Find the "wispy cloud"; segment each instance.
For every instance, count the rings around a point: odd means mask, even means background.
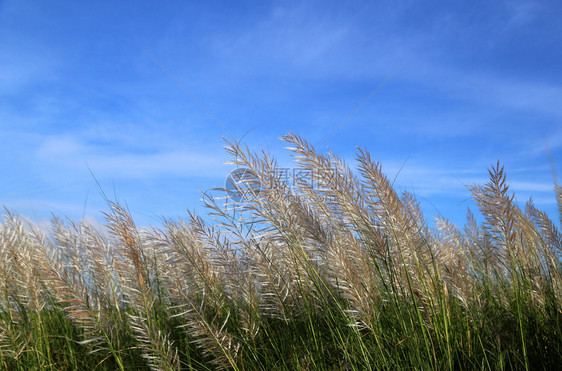
[[[527,24],[536,19],[537,15],[542,7],[540,2],[532,0],[518,0],[516,1],[504,1],[503,3],[509,11],[509,19],[505,27],[506,31],[514,27],[519,27]]]
[[[406,158],[411,157],[396,179],[398,188],[415,191],[421,197],[461,200],[467,197],[466,184],[486,182],[488,165],[499,159],[506,163],[515,191],[532,192],[547,200],[550,173],[543,143],[546,137],[556,164],[561,146],[562,82],[553,71],[558,71],[559,23],[543,3],[529,1],[471,4],[424,2],[359,2],[351,4],[321,2],[264,4],[241,11],[237,8],[217,8],[203,4],[187,3],[174,8],[159,4],[149,8],[117,6],[109,22],[103,1],[92,7],[61,5],[55,10],[11,0],[0,4],[0,122],[3,145],[0,169],[6,177],[0,188],[11,200],[61,200],[78,187],[72,203],[81,206],[83,194],[93,184],[86,163],[102,181],[114,181],[135,198],[161,197],[159,204],[147,202],[146,206],[171,210],[176,203],[168,193],[207,187],[212,182],[222,182],[229,168],[221,164],[227,158],[220,138],[226,134],[150,58],[152,52],[233,135],[240,138],[251,128],[256,128],[243,139],[255,150],[263,147],[277,156],[282,145],[276,137],[292,130],[316,145],[346,118],[405,57],[412,56],[407,64],[327,144],[345,157],[358,145],[372,152],[392,179]]]
[[[214,177],[221,176],[224,172],[221,164],[225,159],[224,155],[200,149],[190,149],[169,148],[165,150],[155,150],[150,147],[141,153],[129,153],[121,151],[116,147],[107,148],[103,146],[87,143],[75,136],[67,135],[63,136],[48,136],[43,138],[37,149],[36,155],[45,165],[73,171],[80,169],[84,170],[88,166],[97,174],[106,177],[129,178],[156,178],[161,176],[192,177]]]

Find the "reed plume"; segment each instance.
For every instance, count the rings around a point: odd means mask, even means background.
[[[234,191],[223,186],[203,194],[206,217],[189,213],[186,219],[163,219],[161,225],[139,229],[126,207],[109,201],[103,229],[84,222],[54,218],[48,233],[7,211],[0,225],[0,369],[151,369],[155,370],[268,369],[525,369],[558,367],[562,352],[562,237],[559,224],[530,200],[522,209],[510,190],[506,174],[499,162],[490,169],[488,184],[467,186],[484,220],[468,210],[466,225],[460,227],[441,216],[428,221],[413,193],[397,192],[381,166],[366,150],[357,149],[356,169],[331,152],[321,153],[298,135],[290,134],[282,137],[297,165],[290,174],[265,152],[255,153],[236,142],[226,142],[226,148],[239,172]],[[553,186],[562,220],[562,187]]]

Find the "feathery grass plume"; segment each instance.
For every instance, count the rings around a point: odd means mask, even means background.
[[[400,297],[408,296],[420,304],[422,309],[416,308],[412,314],[422,328],[424,326],[420,311],[425,311],[426,320],[430,320],[427,304],[427,298],[431,297],[430,284],[424,280],[426,262],[431,262],[431,253],[428,248],[429,240],[421,213],[413,197],[407,194],[400,200],[390,183],[382,173],[379,165],[372,162],[368,153],[359,150],[358,158],[362,180],[357,179],[343,161],[333,154],[329,157],[317,154],[313,147],[295,135],[290,135],[282,138],[294,146],[290,148],[301,168],[313,171],[320,169],[318,178],[319,190],[330,200],[329,206],[334,212],[339,223],[336,228],[346,230],[351,240],[344,240],[339,253],[333,254],[328,264],[336,269],[331,273],[342,289],[342,293],[352,307],[349,312],[359,321],[358,325],[369,328],[373,333],[381,328],[372,322],[378,304],[390,294],[398,312],[403,310],[398,303]],[[431,348],[430,341],[425,331],[423,336],[427,349]],[[337,246],[337,239],[332,239],[329,249]],[[403,322],[403,331],[409,332],[407,323]],[[377,293],[383,288],[382,297]],[[355,239],[356,243],[349,243]]]
[[[438,216],[436,225],[438,232],[438,237],[432,241],[437,247],[437,258],[439,261],[441,275],[445,281],[446,286],[448,291],[464,305],[467,306],[467,301],[474,289],[472,278],[469,276],[470,272],[470,254],[467,249],[468,244],[460,231],[450,221]]]
[[[384,248],[384,241],[372,218],[367,206],[364,201],[362,188],[358,181],[343,161],[333,154],[329,157],[318,154],[312,146],[293,133],[280,138],[291,145],[288,149],[292,151],[293,156],[302,169],[312,174],[315,185],[302,188],[307,183],[297,182],[297,188],[305,191],[310,198],[304,198],[307,203],[311,201],[315,211],[323,217],[322,222],[335,223],[336,229],[342,226],[353,229],[362,236],[363,240],[373,243],[373,247]]]
[[[8,212],[5,218],[2,236],[2,242],[0,256],[2,260],[3,289],[6,301],[5,305],[9,308],[26,309],[31,309],[35,312],[39,311],[44,307],[45,303],[44,293],[41,286],[41,279],[36,266],[36,261],[40,258],[37,251],[43,248],[44,240],[37,241],[32,233],[26,229],[20,218]]]
[[[540,210],[537,210],[530,199],[526,206],[526,213],[537,229],[537,233],[535,240],[538,245],[538,253],[536,257],[536,265],[540,272],[537,278],[540,284],[539,290],[543,291],[540,296],[543,297],[547,292],[551,293],[556,297],[556,301],[562,300],[562,236],[554,224],[545,212]]]
[[[516,207],[514,203],[514,195],[508,195],[508,188],[503,168],[498,161],[496,166],[489,170],[490,180],[485,186],[474,185],[469,187],[475,200],[486,220],[484,225],[496,243],[496,250],[494,254],[500,257],[500,262],[504,263],[506,259],[511,259],[519,255],[517,241],[516,231],[514,225],[516,222]],[[509,273],[508,267],[504,267],[507,273]]]
[[[493,242],[489,232],[484,226],[481,226],[477,223],[473,213],[469,209],[467,212],[467,222],[464,228],[464,233],[466,244],[466,250],[470,255],[471,269],[472,273],[478,276],[483,276],[492,279],[498,276],[496,269],[499,265],[499,258],[495,253],[496,247]]]
[[[115,255],[114,248],[101,231],[96,230],[84,221],[76,222],[68,220],[68,227],[61,219],[53,218],[52,227],[53,237],[61,256],[62,262],[65,266],[73,267],[74,273],[81,275],[83,280],[87,283],[88,288],[99,300],[103,302],[103,306],[109,306],[120,312],[119,302],[121,293],[120,286],[123,282],[118,275],[119,262]]]
[[[500,262],[504,263],[504,271],[509,279],[517,279],[521,275],[525,276],[524,282],[533,284],[535,288],[544,268],[545,253],[550,254],[541,238],[540,224],[533,223],[538,214],[533,212],[534,207],[530,203],[527,214],[523,213],[514,202],[514,195],[508,196],[508,188],[503,170],[499,164],[490,171],[491,181],[485,187],[471,186],[474,196],[486,218],[486,227],[500,249]],[[518,277],[512,277],[513,272]]]
[[[368,152],[358,149],[356,173],[334,153],[322,154],[298,136],[291,134],[283,137],[297,163],[291,179],[267,153],[255,154],[235,143],[227,143],[227,150],[244,174],[237,185],[241,200],[219,198],[207,192],[202,195],[211,222],[192,213],[184,220],[164,220],[163,226],[139,230],[123,205],[109,202],[105,229],[98,229],[86,223],[54,218],[48,235],[8,212],[0,224],[0,368],[13,370],[42,369],[320,369],[485,369],[558,368],[562,352],[562,259],[560,226],[529,201],[523,213],[510,193],[502,166],[492,167],[488,184],[469,188],[485,219],[481,226],[469,210],[465,227],[458,228],[442,216],[431,229],[412,193],[398,193]],[[556,195],[562,211],[562,192],[556,184]]]
[[[365,243],[379,253],[385,247],[379,232],[370,216],[371,214],[364,203],[359,182],[344,163],[333,154],[329,157],[317,154],[313,147],[296,135],[290,134],[281,138],[292,146],[287,148],[292,151],[294,157],[302,170],[313,175],[314,184],[308,184],[304,181],[296,182],[298,190],[304,193],[300,207],[301,219],[316,243],[321,256],[324,260],[323,265],[328,271],[326,275],[332,283],[337,285],[339,293],[355,301],[355,310],[369,314],[372,310],[369,304],[373,294],[377,291],[375,277],[372,273],[372,260],[369,252],[365,247]]]
[[[220,278],[220,271],[225,267],[217,266],[213,256],[215,253],[212,246],[208,245],[206,239],[201,234],[205,228],[204,223],[194,216],[189,225],[182,221],[178,222],[165,221],[165,231],[156,233],[153,237],[158,245],[166,249],[167,260],[165,264],[167,268],[163,273],[167,277],[166,289],[172,296],[171,303],[177,303],[175,309],[179,311],[172,316],[176,318],[182,318],[184,322],[181,327],[187,330],[191,341],[207,356],[215,367],[224,369],[237,367],[237,356],[240,346],[228,332],[227,326],[229,322],[231,310],[236,305],[226,296],[224,284]]]
[[[283,286],[273,290],[279,292],[288,291],[283,300],[283,306],[289,307],[292,313],[304,313],[308,301],[311,306],[317,293],[318,286],[313,282],[317,275],[315,264],[315,251],[307,244],[303,244],[302,230],[297,226],[297,218],[291,206],[292,201],[296,196],[283,179],[283,174],[279,171],[275,161],[262,151],[262,159],[251,153],[248,149],[244,150],[236,143],[227,143],[226,151],[236,159],[230,163],[247,169],[249,175],[246,179],[246,189],[259,189],[260,193],[250,192],[245,201],[238,209],[241,214],[250,216],[244,218],[244,222],[255,226],[255,233],[258,238],[265,239],[278,246],[276,259],[271,261],[274,270],[283,276],[280,282]]]
[[[180,368],[178,354],[169,338],[169,334],[164,333],[160,330],[158,314],[156,310],[156,303],[159,299],[154,288],[158,284],[151,275],[157,275],[157,272],[151,272],[149,261],[145,254],[140,234],[127,210],[117,203],[110,203],[111,213],[105,213],[108,223],[108,228],[117,241],[117,253],[129,260],[130,264],[121,266],[123,276],[126,277],[124,290],[127,304],[135,311],[129,315],[134,336],[138,340],[142,350],[142,355],[148,362],[151,368],[155,370],[176,370]]]
[[[261,284],[258,276],[252,268],[256,258],[256,251],[253,247],[255,243],[252,237],[252,225],[248,225],[237,219],[236,209],[230,210],[226,202],[222,208],[210,194],[204,193],[203,200],[210,216],[217,222],[216,229],[207,227],[201,218],[191,214],[192,224],[201,237],[217,250],[214,259],[215,265],[222,267],[220,271],[225,287],[225,292],[229,297],[230,302],[236,304],[241,323],[241,328],[245,333],[245,337],[253,342],[260,329],[260,302],[259,289]]]
[[[113,330],[114,325],[111,321],[113,318],[95,293],[88,286],[88,277],[83,276],[79,266],[70,264],[68,259],[64,258],[63,254],[68,252],[60,249],[56,246],[49,252],[45,250],[41,251],[42,255],[38,264],[47,287],[53,292],[69,319],[84,331],[80,344],[89,346],[92,353],[102,351],[110,353],[113,357],[119,369],[124,370],[123,360],[119,348],[119,341]],[[59,225],[55,233],[55,240],[62,241],[73,240],[68,235],[71,231]]]
[[[263,196],[266,203],[270,197],[285,197],[287,202],[278,208],[284,215],[294,215],[292,225],[294,230],[293,239],[298,240],[305,238],[308,231],[302,228],[302,210],[298,207],[299,199],[291,196],[290,191],[281,181],[281,177],[276,179],[277,184],[270,188],[258,185],[260,192],[246,197],[253,198],[257,205],[250,206],[242,204],[231,208],[228,201],[223,209],[217,204],[215,199],[209,196],[204,199],[210,215],[217,218],[220,227],[224,228],[228,235],[235,238],[236,251],[244,268],[245,283],[238,287],[245,289],[241,293],[246,299],[248,311],[242,312],[248,322],[245,327],[254,332],[258,329],[256,321],[252,317],[260,312],[269,317],[283,319],[286,323],[289,317],[302,310],[302,306],[298,300],[294,301],[290,294],[296,289],[297,273],[292,264],[286,261],[294,258],[294,252],[286,248],[286,237],[278,235],[277,231],[264,229],[262,218],[253,216],[245,218],[243,213],[261,208],[260,200],[254,197]],[[275,176],[275,168],[271,170],[262,170],[266,175]],[[244,188],[255,188],[255,184],[240,185]],[[282,189],[281,194],[274,191]],[[284,220],[282,215],[277,220]],[[251,181],[250,176],[244,179]]]
[[[3,320],[13,356],[21,354],[18,349],[23,343],[26,348],[35,359],[38,364],[45,365],[50,363],[50,356],[49,343],[46,337],[43,310],[48,306],[49,294],[45,289],[40,267],[46,246],[45,236],[31,225],[25,225],[20,218],[6,210],[7,214],[4,221],[1,258],[2,256],[2,278],[4,278],[4,304],[1,308],[4,316]]]
[[[89,274],[88,279],[93,291],[104,307],[111,308],[108,312],[116,315],[115,320],[120,323],[124,321],[123,304],[123,294],[124,278],[120,273],[123,271],[119,257],[116,254],[114,246],[102,232],[83,222],[75,227],[80,234],[83,244],[87,247],[84,252],[87,261]]]
[[[69,227],[65,226],[63,221],[55,216],[53,216],[51,220],[51,225],[52,235],[58,254],[58,258],[64,266],[72,268],[71,272],[74,274],[80,275],[83,280],[85,279],[89,269],[88,265],[89,261],[85,252],[89,248],[82,243],[80,225],[69,220],[68,219]]]
[[[175,301],[183,302],[187,307],[192,302],[203,302],[214,310],[219,311],[225,302],[224,293],[218,272],[213,263],[212,252],[206,245],[204,240],[194,225],[194,219],[191,223],[166,221],[165,225],[166,231],[158,236],[158,245],[167,249],[165,265],[167,269],[163,272],[169,281],[167,288],[172,295]]]
[[[360,150],[357,159],[359,163],[359,171],[363,178],[362,184],[366,202],[378,226],[385,237],[387,255],[383,261],[386,276],[382,283],[397,316],[404,318],[400,323],[402,331],[406,333],[413,331],[419,332],[420,337],[419,350],[415,356],[429,359],[433,367],[437,363],[436,346],[431,337],[429,324],[432,318],[428,304],[432,304],[434,295],[440,296],[443,291],[431,235],[426,226],[418,205],[413,196],[407,193],[401,199],[393,188],[392,184],[382,172],[381,164],[373,162],[368,152]],[[413,305],[404,307],[404,299]],[[450,355],[446,358],[450,361]]]
[[[424,265],[431,266],[431,254],[429,243],[430,239],[424,226],[424,219],[418,219],[419,212],[413,212],[413,208],[405,205],[393,188],[391,183],[382,172],[381,165],[372,161],[369,153],[360,150],[357,158],[359,162],[359,170],[364,179],[362,183],[366,201],[371,212],[374,216],[377,226],[383,231],[390,261],[393,268],[398,270],[401,281],[398,287],[407,287],[414,284],[412,288],[422,292],[422,285],[419,281],[421,277],[417,273],[419,267]],[[405,200],[412,206],[413,199],[409,200],[407,195]]]
[[[8,318],[1,317],[0,320],[0,360],[5,369],[8,369],[6,358],[17,360],[26,349],[27,345],[21,338],[21,333],[15,324]]]
[[[514,306],[523,356],[523,363],[528,369],[529,363],[527,332],[532,324],[526,314],[532,307],[537,315],[545,309],[545,300],[551,290],[550,268],[547,264],[556,253],[550,244],[548,239],[556,236],[546,217],[537,212],[531,202],[527,204],[527,213],[523,214],[514,201],[514,195],[509,196],[504,171],[499,163],[490,170],[490,182],[484,186],[471,186],[473,195],[486,219],[485,227],[495,242],[499,265],[497,269],[500,273],[493,278],[500,281],[502,289],[500,293],[509,307]],[[550,231],[550,237],[544,238],[545,228]],[[555,271],[560,271],[555,262]]]
[[[17,247],[17,229],[11,228],[5,220],[0,227],[0,273],[1,271],[0,286],[1,293],[0,302],[0,329],[1,333],[0,338],[0,351],[2,355],[2,360],[5,365],[5,357],[17,359],[27,347],[21,321],[26,319],[27,304],[26,296],[20,290],[26,290],[19,283],[21,268],[20,258],[18,258]],[[9,218],[13,227],[14,224],[13,215],[9,213],[5,218]]]
[[[205,355],[212,357],[210,363],[218,369],[230,369],[239,370],[238,364],[237,360],[241,344],[237,342],[234,337],[230,335],[226,329],[230,317],[230,313],[228,313],[222,324],[218,326],[213,323],[217,320],[216,316],[208,320],[206,313],[203,312],[204,308],[191,305],[191,308],[184,314],[188,321],[189,334],[194,338],[193,342],[202,350]]]
[[[549,247],[549,250],[554,256],[562,254],[562,236],[556,226],[544,211],[536,209],[531,199],[526,206],[526,213],[536,225],[545,245]]]
[[[192,225],[204,242],[204,246],[208,248],[212,264],[222,285],[222,292],[224,299],[223,318],[226,310],[234,314],[235,322],[240,322],[235,326],[244,331],[244,339],[253,341],[259,330],[259,300],[255,281],[256,277],[250,269],[253,255],[252,249],[247,249],[250,242],[245,239],[241,225],[227,219],[226,211],[220,209],[213,199],[206,199],[206,205],[210,210],[214,210],[215,215],[222,215],[223,219],[222,229],[207,226],[203,219],[191,214]]]
[[[243,297],[246,286],[245,278],[238,253],[233,247],[231,242],[224,234],[212,227],[208,227],[201,217],[191,214],[191,224],[195,233],[197,233],[201,240],[202,246],[206,253],[213,280],[209,281],[213,303],[217,312],[222,308],[231,307],[236,304],[243,304],[237,301]]]
[[[265,260],[259,259],[255,267],[263,272],[260,290],[269,290],[262,294],[264,314],[271,313],[271,308],[282,308],[283,313],[290,313],[283,318],[293,318],[291,326],[296,326],[298,321],[304,321],[312,333],[315,350],[320,351],[317,337],[313,329],[315,325],[312,319],[320,315],[331,321],[335,320],[336,312],[342,312],[341,306],[335,313],[331,308],[339,306],[338,298],[329,273],[331,268],[327,260],[321,261],[327,247],[313,240],[310,236],[319,235],[316,222],[308,226],[307,207],[302,205],[305,199],[296,187],[291,188],[285,181],[285,174],[279,170],[275,162],[264,153],[259,157],[250,153],[248,149],[244,150],[236,143],[229,143],[226,150],[236,159],[232,163],[247,169],[249,174],[246,188],[260,190],[251,194],[239,208],[241,214],[248,213],[250,216],[242,220],[254,226],[260,242],[259,246],[261,255]],[[282,279],[274,279],[280,275]]]

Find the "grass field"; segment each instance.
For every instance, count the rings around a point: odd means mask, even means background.
[[[160,228],[138,229],[124,206],[110,201],[104,230],[83,223],[55,219],[48,235],[7,210],[0,227],[0,367],[7,370],[50,369],[54,370],[231,369],[237,370],[496,369],[560,369],[562,354],[562,239],[556,223],[529,202],[522,211],[511,194],[501,165],[492,167],[488,184],[469,187],[483,217],[480,225],[469,212],[467,224],[461,229],[444,219],[437,220],[435,228],[429,228],[412,194],[397,194],[377,163],[361,150],[357,152],[358,169],[354,174],[336,155],[321,155],[298,136],[284,136],[301,170],[318,174],[315,184],[295,178],[291,187],[277,174],[275,161],[264,154],[256,155],[232,142],[226,146],[236,165],[248,171],[240,190],[247,192],[241,202],[231,203],[205,196],[209,219],[191,215],[185,220],[166,220]],[[562,213],[562,187],[554,185],[558,205]]]

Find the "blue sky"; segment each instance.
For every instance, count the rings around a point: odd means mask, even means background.
[[[498,160],[505,165],[510,185],[522,204],[533,194],[536,205],[556,217],[552,173],[546,148],[548,144],[556,168],[562,173],[562,27],[559,21],[562,6],[551,2],[517,1],[447,1],[256,2],[196,1],[46,1],[0,0],[0,186],[1,204],[37,221],[48,219],[52,212],[76,219],[86,215],[100,217],[99,211],[107,210],[88,166],[110,198],[127,203],[139,225],[158,224],[160,216],[185,216],[187,209],[202,212],[200,191],[223,185],[230,169],[222,138],[231,134],[255,150],[263,148],[278,158],[283,167],[292,165],[278,137],[292,130],[318,147],[388,76],[393,75],[320,149],[329,148],[352,163],[357,145],[369,151],[391,179],[396,176],[397,189],[414,192],[430,220],[437,212],[462,225],[470,199],[465,185],[487,181],[487,169]],[[157,64],[161,63],[229,132],[224,129]]]

